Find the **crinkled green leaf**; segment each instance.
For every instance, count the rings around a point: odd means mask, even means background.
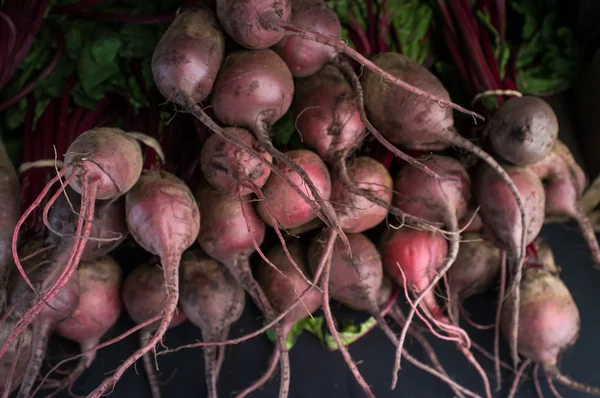
[[[357,326],[351,321],[345,321],[338,333],[342,344],[346,346],[351,344],[367,333],[369,331],[375,326],[377,322],[374,317],[371,317]],[[338,346],[334,338],[330,334],[326,334],[324,340],[325,347],[329,350],[337,350]]]
[[[97,93],[98,87],[105,83],[120,72],[118,67],[114,60],[121,45],[120,39],[113,37],[101,38],[93,42],[89,42],[84,45],[77,67],[77,70],[81,85],[85,93],[91,96]]]
[[[314,321],[310,318],[305,318],[299,321],[294,324],[291,330],[286,338],[286,346],[288,350],[292,349],[296,342],[298,337],[305,329],[309,330],[313,330],[315,328]],[[275,343],[275,334],[272,328],[268,328],[266,332],[267,337],[271,342]]]
[[[137,58],[148,57],[152,55],[159,39],[157,36],[156,30],[146,25],[129,24],[124,26],[120,33],[120,38],[122,41],[122,46],[120,49],[119,55],[125,58]]]
[[[576,76],[579,69],[580,57],[579,47],[572,32],[567,26],[556,0],[512,0],[509,4],[523,17],[525,22],[521,32],[522,42],[519,48],[516,65],[519,70],[517,78],[518,89],[524,93],[537,94],[551,93],[567,88]]]
[[[428,4],[415,0],[389,0],[386,6],[393,26],[396,30],[401,44],[403,54],[421,64],[425,61],[431,50],[431,44],[425,38],[431,26],[433,18],[433,10]],[[391,47],[397,50],[393,41],[390,42]]]

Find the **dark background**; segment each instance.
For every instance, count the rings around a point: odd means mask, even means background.
[[[576,344],[564,353],[560,364],[563,372],[582,382],[600,385],[600,375],[596,362],[600,356],[600,346],[595,342],[600,333],[600,323],[596,317],[600,279],[600,271],[593,268],[587,249],[574,224],[551,225],[544,228],[542,235],[554,250],[556,262],[562,269],[561,277],[570,289],[579,308],[582,320],[581,334]],[[453,397],[452,391],[436,378],[417,369],[404,360],[397,389],[391,392],[390,385],[395,349],[377,328],[349,348],[352,356],[359,364],[359,369],[378,397]],[[362,391],[349,372],[340,353],[326,351],[312,335],[306,332],[298,340],[290,354],[292,376],[290,398],[309,397],[365,397]],[[243,389],[260,376],[266,367],[272,345],[264,335],[228,348],[219,383],[219,395],[226,398]],[[159,357],[159,377],[163,382],[161,389],[162,397],[206,397],[202,349],[190,349]],[[101,350],[94,364],[78,381],[72,392],[85,395],[99,385],[107,373],[112,371],[137,348],[139,335],[135,334],[120,342]],[[442,342],[429,334],[428,339],[433,345],[449,375],[466,387],[478,393],[483,391],[479,376],[450,342]],[[139,360],[136,369],[131,367],[116,386],[110,398],[133,398],[150,396],[142,364]],[[472,318],[480,324],[493,323],[495,292],[472,298],[465,304]],[[187,321],[167,333],[165,343],[170,348],[200,340],[200,331]],[[242,319],[232,329],[230,336],[237,337],[262,327],[260,311],[248,300]],[[50,345],[49,361],[54,363],[65,354],[79,353],[77,347],[71,342],[53,336]],[[125,246],[115,253],[126,272],[143,260]],[[492,351],[493,331],[481,331],[470,329],[463,320],[461,325],[466,328],[473,340]],[[250,397],[277,397],[280,379],[276,376],[260,391]],[[124,312],[117,325],[104,339],[113,338],[134,325]],[[534,386],[531,378],[522,382],[516,397],[536,397]],[[334,313],[339,321],[351,316],[365,317],[333,304]],[[477,358],[489,375],[490,383],[495,386],[492,363],[476,353]],[[421,360],[427,360],[420,346],[409,339],[406,348]],[[587,397],[588,395],[570,390],[555,383],[563,397]],[[504,372],[504,390],[494,396],[505,397],[513,379],[511,374]],[[540,374],[545,396],[551,396],[542,373]],[[506,344],[502,342],[503,359],[508,361]],[[65,391],[58,397],[70,397]],[[531,375],[532,366],[527,373]]]

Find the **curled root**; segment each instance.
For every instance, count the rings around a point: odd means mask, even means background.
[[[142,358],[147,380],[150,387],[151,394],[152,398],[160,398],[160,387],[157,373],[155,364],[153,362],[152,357],[150,352],[146,352]],[[147,329],[143,329],[140,335],[140,346],[142,346],[150,339],[151,335]]]
[[[338,347],[344,359],[352,374],[365,393],[370,398],[375,398],[369,386],[360,373],[347,348],[342,342],[338,333],[331,311],[329,303],[329,279],[331,263],[331,254],[324,253],[324,256],[327,256],[326,263],[323,272],[323,278],[321,283],[323,294],[323,305],[322,303],[325,318],[328,328]],[[328,242],[335,241],[337,234],[335,230],[330,229],[328,233]]]
[[[405,161],[411,165],[421,170],[427,175],[433,178],[437,181],[446,180],[454,181],[455,179],[451,177],[443,177],[438,174],[429,168],[424,164],[418,161],[411,156],[401,151],[393,145],[371,124],[366,115],[364,108],[364,98],[362,86],[359,79],[351,65],[348,62],[339,60],[337,65],[341,72],[351,81],[357,100],[357,106],[362,122],[367,129],[377,140],[381,144],[389,151],[399,158]]]
[[[350,254],[350,246],[346,236],[340,225],[337,215],[332,207],[321,195],[319,191],[312,181],[307,172],[294,161],[285,154],[276,149],[273,145],[266,130],[254,131],[259,144],[261,144],[264,150],[272,156],[272,158],[289,167],[292,171],[298,175],[310,191],[314,199],[308,202],[311,206],[316,215],[322,213],[328,226],[336,231]],[[319,204],[317,206],[315,202]]]
[[[273,374],[276,368],[280,358],[281,352],[278,348],[275,348],[269,360],[269,364],[265,373],[251,385],[238,394],[235,398],[244,398],[253,392],[261,388],[266,384]]]
[[[35,318],[41,312],[43,308],[64,286],[74,273],[79,262],[87,241],[84,239],[76,239],[72,250],[70,254],[65,267],[54,284],[44,296],[31,308],[21,317],[0,349],[0,357],[2,357],[10,345]],[[83,191],[82,198],[87,198],[87,201],[82,199],[82,217],[79,217],[76,236],[89,236],[92,225],[89,221],[94,212],[96,191],[96,184],[83,184]],[[36,203],[50,187],[61,175],[59,173],[46,187],[32,206],[35,207]],[[16,252],[16,242],[19,228],[15,228],[15,234],[13,237],[13,256]],[[27,278],[20,263],[17,266],[26,279]],[[15,263],[18,262],[18,256],[15,256]],[[27,279],[26,280],[31,287],[31,282]],[[27,212],[23,215],[26,217]]]
[[[536,363],[533,370],[533,377],[536,393],[538,398],[544,398],[543,392],[542,391],[540,382],[539,377],[539,372],[540,364]]]
[[[508,186],[516,201],[519,209],[522,229],[520,246],[516,260],[511,270],[513,275],[513,279],[508,290],[511,295],[512,304],[513,308],[519,308],[520,298],[520,285],[526,250],[527,221],[522,198],[516,186],[510,177],[494,158],[470,141],[455,132],[452,143],[457,146],[474,154],[485,162],[490,167],[501,176]],[[517,339],[518,335],[519,311],[512,311],[511,316],[511,331],[509,339],[512,360],[515,367],[518,365],[519,360]]]
[[[438,364],[441,369],[440,371],[434,369],[418,360],[409,354],[406,350],[402,349],[402,355],[411,363],[418,368],[427,372],[438,378],[449,385],[457,394],[459,396],[463,395],[461,393],[471,397],[478,398],[479,396],[457,383],[448,376],[443,369],[431,347],[427,342],[425,345],[431,349],[434,364]],[[384,322],[383,330],[394,345],[398,346],[398,341],[396,336]]]
[[[449,376],[445,370],[440,362],[434,349],[420,332],[413,327],[410,327],[409,334],[417,340],[429,358],[434,368],[441,374],[449,378]],[[395,304],[393,309],[390,312],[395,322],[401,327],[404,323],[404,316],[400,308]],[[458,398],[464,398],[464,396],[454,385],[449,385]]]
[[[497,384],[496,391],[498,392],[502,386],[502,377],[500,367],[500,324],[503,304],[503,300],[505,293],[506,283],[507,263],[506,259],[507,255],[504,250],[501,255],[500,283],[498,295],[498,300],[495,319],[494,342],[494,358],[495,372]]]
[[[266,159],[258,152],[232,135],[225,134],[225,131],[208,116],[201,107],[196,104],[189,96],[186,100],[186,107],[190,113],[220,137],[228,142],[245,151],[252,156],[258,159],[270,169],[273,173],[279,177],[289,185],[304,201],[312,206],[318,216],[330,227],[328,215],[321,209],[327,203],[320,203],[320,206],[315,205],[313,200],[295,184],[288,178],[284,176],[280,169],[271,162]],[[329,213],[333,211],[332,209]]]
[[[41,387],[45,383],[48,378],[53,372],[57,372],[60,367],[66,363],[77,359],[82,357],[89,353],[94,352],[101,349],[118,342],[130,335],[161,319],[164,315],[160,313],[120,335],[110,340],[91,348],[87,349],[79,354],[75,356],[68,358],[62,360],[46,373],[38,387],[33,393],[32,395],[35,396]]]
[[[139,359],[152,350],[161,342],[166,332],[177,309],[179,293],[179,275],[176,270],[175,272],[165,272],[165,280],[166,298],[164,308],[164,315],[157,330],[152,337],[120,366],[116,369],[112,376],[107,378],[93,391],[88,396],[88,398],[99,398],[105,393],[108,388],[113,387],[119,380],[125,371],[135,363]],[[177,270],[180,262],[180,256],[178,255],[167,259],[160,259],[164,269]]]
[[[514,380],[507,398],[514,398],[518,389],[519,383],[524,372],[528,365],[531,364],[531,360],[529,359],[522,363],[514,378]]]
[[[346,159],[341,158],[336,165],[336,169],[344,187],[353,194],[364,197],[373,203],[388,210],[388,212],[402,220],[403,224],[406,223],[419,229],[437,231],[439,230],[434,224],[423,219],[408,214],[380,198],[376,197],[370,190],[358,187],[349,177],[345,160]]]
[[[396,357],[393,373],[392,388],[393,390],[395,388],[397,381],[397,374],[400,368],[401,353],[408,329],[419,305],[423,300],[442,278],[457,258],[459,246],[458,242],[459,238],[457,234],[452,234],[450,237],[450,242],[448,256],[442,266],[438,271],[436,275],[430,282],[426,288],[422,290],[415,300],[414,302],[414,306],[410,311],[407,317],[405,324],[402,329],[397,348]],[[450,231],[456,232],[458,228],[456,217],[448,217],[448,224]]]
[[[441,106],[446,106],[481,120],[485,120],[482,116],[472,111],[470,111],[452,102],[437,97],[407,83],[397,78],[384,70],[371,61],[367,59],[358,52],[347,45],[340,41],[334,40],[329,36],[317,32],[313,32],[298,28],[293,24],[278,20],[275,21],[264,21],[270,28],[279,32],[283,32],[288,35],[298,36],[306,40],[313,41],[331,47],[353,59],[360,64],[369,69],[387,81],[412,93],[436,103]]]
[[[555,366],[550,366],[548,367],[544,367],[545,372],[551,379],[555,380],[564,385],[574,390],[580,391],[591,395],[600,396],[600,387],[590,386],[580,382],[574,380],[560,372],[560,370]]]

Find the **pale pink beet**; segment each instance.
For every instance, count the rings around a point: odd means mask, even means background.
[[[306,248],[300,242],[295,242],[287,246],[290,254],[304,275],[300,274],[291,263],[281,246],[275,246],[266,253],[266,257],[281,271],[285,274],[286,278],[262,260],[257,272],[257,279],[264,291],[275,311],[279,313],[285,311],[294,304],[297,299],[296,291],[299,296],[310,287],[304,276],[308,274],[306,254]],[[285,337],[296,322],[308,316],[308,312],[313,313],[321,306],[322,294],[314,288],[302,299],[303,305],[297,306],[282,319],[281,324]]]
[[[293,108],[293,113],[296,127],[304,143],[313,150],[327,163],[334,164],[343,160],[361,145],[366,133],[357,107],[356,96],[352,88],[338,68],[332,65],[327,65],[317,73],[307,78],[297,80]]]
[[[81,257],[82,261],[94,261],[107,254],[122,243],[127,237],[129,233],[125,218],[125,202],[123,197],[113,201],[101,201],[97,202],[93,225],[90,231],[90,238],[83,251]],[[76,208],[81,205],[81,196],[68,187],[64,190],[68,198],[62,194],[51,207],[48,216],[49,225],[52,229],[47,238],[47,244],[61,245],[66,252],[74,243],[74,237],[76,233],[79,216],[72,211],[71,204]]]
[[[162,95],[170,101],[186,107],[201,102],[210,94],[225,53],[225,37],[211,11],[204,7],[190,7],[182,10],[171,24],[157,45],[152,58],[152,69],[155,83]]]
[[[329,287],[331,297],[352,309],[367,312],[375,316],[379,315],[379,307],[378,302],[381,291],[383,275],[383,269],[381,257],[374,244],[364,234],[348,234],[348,239],[352,253],[351,259],[343,243],[338,237],[334,246],[331,258]],[[308,262],[311,271],[315,273],[322,258],[324,250],[324,244],[317,239],[310,244]]]
[[[83,221],[94,219],[96,200],[116,200],[130,190],[140,177],[143,160],[140,146],[134,138],[123,131],[115,128],[96,128],[87,131],[77,137],[69,147],[65,156],[63,169],[47,184],[33,204],[25,211],[14,230],[12,247],[13,257],[17,267],[21,268],[17,248],[20,227],[35,208],[37,204],[47,193],[62,177],[66,177],[62,184],[68,185],[82,196],[79,212],[80,218],[74,236],[76,237],[68,260],[63,267],[63,276],[55,278],[55,284],[48,288],[43,298],[39,300],[24,315],[26,319],[17,325],[0,349],[1,357],[8,347],[43,309],[46,302],[52,300],[71,278],[74,273],[89,239],[92,223]],[[47,203],[44,209],[45,214],[62,192],[60,188]],[[27,276],[19,269],[24,278]]]
[[[157,259],[153,259],[147,263],[139,265],[125,278],[122,289],[123,304],[129,316],[137,325],[145,322],[163,311],[167,297],[165,290],[165,277],[163,272],[160,268],[160,263]],[[153,358],[149,353],[145,353],[143,357],[144,367],[153,398],[160,398],[160,388]],[[150,338],[151,334],[159,328],[159,320],[141,329],[140,335],[140,345],[143,346]],[[168,328],[176,327],[186,319],[185,314],[181,311],[176,311],[169,323]]]
[[[33,336],[31,342],[31,353],[17,397],[29,397],[32,391],[43,362],[45,356],[49,338],[57,323],[63,320],[65,315],[71,315],[78,305],[80,290],[77,272],[71,277],[57,294],[42,309],[33,322]],[[47,292],[49,287],[55,284],[62,271],[61,267],[62,263],[55,260],[33,271],[32,279],[37,280],[35,273],[46,276],[41,284],[40,292]],[[27,300],[19,302],[14,312],[14,316],[22,318],[27,309]],[[18,282],[23,285],[19,290],[24,291],[30,290],[22,279]],[[51,268],[50,273],[43,268]]]
[[[573,218],[578,224],[581,232],[591,252],[594,262],[600,266],[600,248],[592,225],[581,204],[582,195],[586,185],[586,178],[582,169],[577,163],[567,146],[559,140],[557,140],[550,153],[538,162],[529,166],[540,178],[544,186],[545,196],[545,213],[551,215],[563,215]]]
[[[463,301],[474,295],[483,293],[492,287],[496,280],[501,264],[501,252],[490,241],[483,239],[479,233],[470,232],[466,233],[462,236],[463,241],[460,247],[457,259],[447,273],[451,306],[449,309],[453,322],[458,324],[459,316],[459,311]]]
[[[397,230],[388,230],[382,236],[379,244],[384,268],[394,282],[401,286],[405,285],[399,267],[403,270],[409,287],[414,287],[418,292],[422,292],[430,283],[443,265],[448,252],[448,244],[442,234],[405,228]],[[423,300],[426,307],[436,315],[442,315],[441,310],[437,304],[434,291],[430,290]]]
[[[353,188],[348,188],[348,183],[340,174],[335,174],[332,179],[331,200],[335,207],[343,230],[348,233],[359,233],[374,227],[386,219],[388,212],[387,207],[374,203],[367,197],[352,192]],[[344,165],[348,177],[354,186],[360,190],[365,190],[389,206],[392,200],[393,181],[389,173],[382,164],[371,158],[362,156],[348,161],[347,165]]]
[[[116,323],[121,312],[121,305],[120,293],[122,278],[122,273],[118,264],[111,257],[107,256],[93,262],[82,262],[77,271],[80,287],[80,296],[78,305],[71,315],[74,319],[67,319],[57,324],[55,331],[58,335],[79,343],[83,356],[76,366],[60,384],[60,387],[70,386],[89,368],[96,356],[96,351],[84,352],[100,344],[101,339]]]
[[[268,320],[273,319],[276,315],[261,287],[253,276],[249,260],[250,255],[262,244],[265,232],[265,225],[256,213],[251,203],[251,197],[232,197],[219,193],[206,184],[201,184],[196,192],[196,196],[204,215],[198,241],[202,249],[209,255],[225,265],[242,286],[250,295],[257,306],[264,314]],[[281,347],[281,355],[274,359],[273,370],[278,359],[281,364],[281,393],[287,393],[289,382],[289,360],[281,328],[278,323],[273,328],[278,338],[277,346]]]
[[[267,203],[259,202],[257,206],[257,212],[267,225],[274,226],[271,214],[283,228],[294,228],[313,220],[317,215],[311,203],[307,203],[280,177],[274,174],[269,177],[262,191]],[[331,193],[331,182],[329,172],[326,166],[316,153],[306,150],[293,150],[284,154],[298,164],[309,176],[324,200],[329,200]],[[308,195],[312,199],[312,194],[303,184],[301,177],[285,165],[280,165],[284,177],[289,179]]]
[[[142,342],[142,347],[131,356],[109,377],[91,393],[90,397],[99,397],[109,388],[117,383],[123,373],[132,365],[159,344],[176,314],[179,295],[179,262],[184,251],[191,246],[198,236],[200,225],[200,211],[189,188],[177,177],[162,170],[145,172],[134,187],[126,196],[126,214],[127,224],[132,236],[141,247],[160,258],[163,274],[163,290],[166,295],[162,304],[163,316],[156,331],[149,340]]]
[[[518,255],[521,248],[521,236],[523,229],[519,212],[515,200],[506,183],[490,168],[483,166],[477,175],[474,191],[481,208],[480,213],[484,223],[484,235],[499,248],[514,256]],[[543,224],[545,204],[545,193],[540,179],[530,168],[510,166],[506,166],[505,169],[521,193],[525,207],[526,220],[527,224],[524,229],[526,233],[526,244],[531,243],[538,235]]]
[[[304,77],[312,75],[321,69],[324,65],[335,60],[338,55],[337,51],[333,48],[312,40],[303,39],[299,36],[285,36],[273,47],[286,63],[294,77]],[[301,29],[305,29],[312,32],[317,32],[328,36],[339,43],[341,39],[341,26],[337,13],[321,0],[291,0],[292,10],[290,23]]]
[[[183,311],[191,322],[201,329],[204,342],[223,341],[227,339],[230,327],[241,317],[245,304],[245,293],[243,288],[224,265],[207,256],[200,250],[190,250],[183,254],[181,265],[182,269],[182,288],[180,301]],[[205,346],[204,350],[206,382],[209,398],[217,397],[217,382],[225,347],[213,346]]]
[[[282,39],[285,33],[266,28],[261,22],[268,19],[289,21],[292,11],[291,2],[288,0],[217,0],[216,5],[217,15],[223,27],[229,36],[233,38],[236,42],[250,49],[262,49],[270,47]]]
[[[220,70],[211,95],[211,105],[217,119],[229,126],[240,126],[252,130],[260,142],[262,138],[260,134],[268,134],[265,130],[278,120],[286,113],[291,104],[294,93],[294,85],[292,76],[287,66],[279,56],[270,49],[252,51],[244,50],[231,53],[226,57]]]
[[[266,183],[271,171],[267,165],[253,155],[229,142],[214,133],[207,139],[202,148],[200,156],[200,164],[205,178],[212,187],[224,193],[246,195],[252,193],[255,189],[259,189]],[[224,129],[224,134],[233,135],[242,142],[255,149],[267,161],[272,161],[271,155],[265,152],[257,143],[256,138],[246,129],[238,127]]]
[[[202,213],[201,228],[197,240],[204,251],[210,256],[227,266],[235,276],[241,273],[236,269],[249,268],[248,258],[256,250],[253,241],[259,246],[263,243],[265,232],[265,225],[256,213],[251,202],[252,198],[248,195],[238,198],[218,192],[206,184],[202,184],[196,191],[196,197]]]
[[[541,365],[549,376],[570,388],[595,395],[600,395],[600,388],[588,386],[576,381],[561,373],[558,367],[559,358],[563,351],[573,345],[578,337],[580,329],[580,315],[576,304],[568,288],[559,278],[556,271],[552,271],[542,264],[542,268],[538,266],[525,268],[520,289],[521,297],[519,311],[518,345],[520,353],[525,357]],[[512,332],[510,322],[512,316],[510,308],[505,307],[502,313],[502,330],[506,337]]]

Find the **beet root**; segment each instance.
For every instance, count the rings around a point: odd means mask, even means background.
[[[260,145],[278,162],[298,174],[303,185],[307,186],[312,197],[311,199],[298,185],[287,178],[287,183],[322,217],[334,228],[339,229],[335,213],[307,172],[296,161],[274,147],[269,136],[269,128],[286,113],[291,104],[294,91],[293,78],[288,68],[278,55],[270,49],[255,51],[240,51],[232,53],[226,58],[217,79],[211,98],[211,103],[217,118],[227,125],[237,125],[250,129],[255,135]],[[343,237],[343,232],[339,231]]]
[[[166,298],[166,293],[164,288],[165,282],[164,274],[159,267],[158,261],[150,261],[149,263],[140,265],[131,272],[124,281],[122,294],[124,307],[132,320],[137,324],[141,324],[149,320],[154,316],[162,311]],[[153,398],[160,398],[160,390],[158,378],[156,374],[155,364],[148,352],[143,355],[144,366]],[[151,338],[151,334],[156,331],[159,326],[159,322],[155,322],[141,329],[140,336],[140,346],[143,346]],[[185,320],[185,315],[182,311],[177,311],[172,318],[168,327],[175,327]]]
[[[359,157],[347,163],[343,162],[332,180],[332,188],[331,201],[338,207],[337,211],[342,229],[348,233],[359,233],[374,227],[386,219],[388,208],[392,200],[393,181],[390,175],[383,165],[369,157]]]
[[[224,266],[213,259],[206,256],[199,250],[192,250],[184,253],[181,264],[182,270],[182,288],[180,301],[183,311],[191,322],[202,330],[203,342],[226,340],[230,327],[241,317],[245,304],[245,292],[239,283]],[[208,397],[217,397],[217,383],[219,371],[218,356],[227,347],[208,346],[204,348],[206,383],[208,390]]]
[[[77,271],[80,288],[80,296],[78,305],[72,314],[72,319],[65,320],[57,324],[55,331],[58,335],[79,343],[83,356],[76,366],[60,384],[60,388],[71,387],[74,382],[90,367],[96,356],[96,350],[86,352],[99,344],[101,339],[116,323],[121,312],[120,290],[122,278],[122,273],[118,264],[111,257],[105,257],[93,262],[82,262]]]
[[[121,130],[113,128],[97,128],[83,133],[70,145],[65,156],[65,167],[47,184],[38,197],[24,213],[14,229],[12,248],[14,261],[21,274],[30,287],[33,288],[20,263],[17,252],[19,229],[29,215],[38,205],[54,184],[66,176],[65,183],[82,195],[78,226],[75,234],[76,238],[69,259],[64,266],[63,274],[55,280],[55,284],[49,288],[44,297],[35,304],[24,316],[24,320],[0,349],[0,357],[4,353],[8,345],[42,310],[44,305],[58,293],[71,278],[80,260],[89,237],[92,225],[88,220],[94,219],[96,199],[105,200],[118,198],[130,190],[137,181],[142,171],[142,153],[138,142]],[[45,206],[44,215],[63,191],[58,190]]]
[[[588,386],[573,380],[561,373],[558,367],[559,356],[564,350],[574,344],[579,334],[580,326],[580,315],[572,296],[565,284],[554,274],[543,268],[528,268],[524,272],[523,280],[521,286],[521,300],[518,308],[520,321],[519,325],[518,342],[519,352],[527,358],[541,365],[550,377],[573,389],[600,396],[600,388]],[[512,332],[510,322],[512,316],[510,307],[502,312],[502,331],[508,338]]]
[[[463,301],[472,296],[483,293],[490,289],[496,280],[500,266],[500,250],[493,246],[493,244],[487,240],[482,239],[479,233],[467,233],[462,236],[463,242],[460,248],[456,261],[447,273],[451,307],[449,311],[452,321],[458,324],[459,316],[459,311]]]
[[[272,175],[261,191],[265,198],[257,207],[257,212],[266,223],[272,226],[276,225],[271,216],[273,216],[279,225],[284,228],[294,228],[309,222],[317,216],[312,205],[306,202],[278,176]],[[313,152],[306,150],[294,150],[286,153],[289,158],[300,166],[316,188],[319,193],[319,197],[326,201],[331,197],[331,182],[328,169],[321,159]],[[290,180],[299,187],[304,190],[302,177],[291,168],[283,164],[281,168],[284,177]],[[318,201],[310,190],[306,194]]]
[[[207,98],[211,91],[218,71],[224,58],[225,46],[225,38],[214,17],[210,11],[203,7],[195,7],[182,10],[171,24],[157,45],[152,58],[152,69],[155,83],[161,94],[170,101],[185,107],[191,102],[198,103]]]
[[[163,304],[164,315],[156,332],[142,347],[131,356],[108,378],[90,394],[90,398],[101,396],[105,390],[116,383],[127,369],[157,345],[162,339],[176,312],[179,293],[179,277],[178,268],[181,255],[197,238],[200,226],[200,211],[189,188],[179,179],[173,175],[164,171],[153,171],[143,174],[138,182],[126,196],[126,214],[128,227],[136,242],[147,251],[160,257],[164,275],[164,288],[166,292],[166,298]]]
[[[13,232],[20,216],[20,187],[18,175],[6,151],[4,144],[0,140],[0,202],[2,207],[0,211],[2,215],[1,220],[0,231],[0,309],[3,310],[6,303],[6,283],[9,277],[9,271],[12,261],[11,248],[11,241],[13,237]]]
[[[544,158],[530,167],[539,177],[544,185],[545,197],[545,213],[551,215],[563,215],[573,218],[578,224],[581,232],[589,248],[596,266],[600,266],[600,248],[590,220],[582,207],[581,201],[586,182],[585,174],[565,144],[557,140],[551,152]]]
[[[524,96],[510,99],[497,109],[486,127],[485,133],[496,153],[505,160],[515,165],[524,166],[538,162],[542,159],[551,151],[558,136],[558,122],[557,117],[550,105],[542,99],[534,96]]]
[[[263,187],[270,174],[270,169],[260,159],[253,157],[250,153],[239,148],[217,135],[211,135],[203,145],[200,157],[200,163],[203,174],[209,184],[214,188],[224,193],[247,195]],[[234,135],[241,141],[257,150],[266,159],[270,162],[273,158],[256,144],[256,138],[248,131],[240,127],[224,129],[225,134]]]

